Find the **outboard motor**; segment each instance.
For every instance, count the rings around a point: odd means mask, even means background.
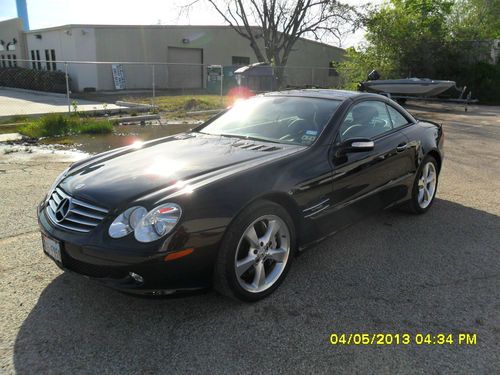
[[[380,75],[376,70],[372,70],[368,75],[368,80],[374,81],[380,79]]]

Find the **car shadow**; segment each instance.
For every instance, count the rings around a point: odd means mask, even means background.
[[[182,298],[154,299],[137,298],[104,288],[86,279],[70,274],[61,274],[46,287],[20,328],[14,344],[14,366],[18,374],[47,373],[151,373],[222,372],[239,373],[260,370],[328,371],[333,366],[339,370],[367,370],[384,361],[386,371],[433,368],[436,372],[440,364],[467,360],[467,366],[487,366],[488,350],[494,350],[498,336],[494,334],[495,308],[499,303],[498,291],[499,249],[499,216],[448,201],[438,199],[427,215],[415,216],[393,211],[381,212],[329,238],[297,258],[285,283],[269,298],[254,304],[238,303],[211,292]],[[459,332],[477,332],[485,346],[484,354],[467,349],[442,348],[432,351],[426,349],[381,351],[338,347],[333,351],[329,342],[331,332]]]

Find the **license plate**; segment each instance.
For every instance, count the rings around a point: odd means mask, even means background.
[[[54,260],[60,263],[62,263],[60,242],[56,240],[50,238],[44,235],[42,235],[42,239],[43,249],[46,254]]]

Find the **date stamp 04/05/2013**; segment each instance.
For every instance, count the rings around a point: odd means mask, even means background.
[[[477,345],[477,333],[331,333],[329,340],[331,345],[336,346],[383,346],[406,345],[415,345],[419,346],[426,345],[451,345],[470,346]]]

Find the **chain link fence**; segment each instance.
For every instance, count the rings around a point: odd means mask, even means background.
[[[179,112],[172,97],[176,97],[189,95],[193,99],[186,104],[184,110],[195,113],[223,108],[227,103],[227,96],[245,95],[278,89],[307,88],[315,87],[320,88],[336,87],[338,80],[337,73],[333,68],[292,66],[282,67],[272,67],[268,65],[255,66],[239,75],[238,70],[242,66],[232,66],[178,63],[164,63],[60,61],[18,60],[11,66],[0,66],[0,120],[4,121],[10,117],[21,116],[34,116],[46,113],[59,112],[83,112],[93,114],[150,112],[164,114]]]

